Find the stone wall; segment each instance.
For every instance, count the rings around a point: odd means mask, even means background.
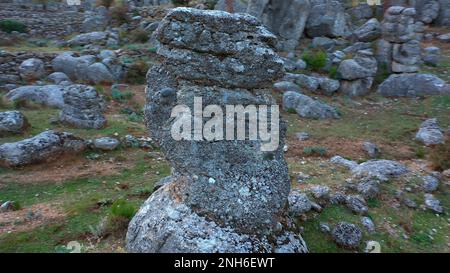
[[[16,83],[19,79],[19,67],[22,62],[27,59],[32,58],[36,58],[40,59],[45,63],[45,67],[47,72],[52,73],[51,61],[55,58],[57,54],[53,53],[46,53],[38,52],[40,53],[26,52],[16,52],[12,53],[4,51],[0,51],[0,75],[3,75],[5,77],[0,77],[0,85],[10,83]]]
[[[14,5],[6,3],[0,3],[0,20],[9,19],[20,21],[27,25],[29,34],[32,36],[47,38],[52,38],[65,36],[74,33],[79,32],[81,27],[82,22],[84,19],[83,13],[77,11],[65,10],[59,10],[58,12],[40,9],[38,6],[28,6]]]

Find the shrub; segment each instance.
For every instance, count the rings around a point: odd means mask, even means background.
[[[116,88],[112,88],[111,91],[111,96],[113,100],[120,102],[122,102],[131,98],[133,95],[134,94],[129,91],[123,92]]]
[[[14,31],[25,33],[27,28],[25,24],[21,22],[13,20],[5,19],[7,20],[1,20],[0,23],[0,30],[1,30],[5,32],[10,33]]]
[[[337,79],[338,77],[338,67],[335,65],[331,67],[329,71],[329,77],[333,79]]]
[[[132,204],[123,199],[118,199],[112,204],[111,209],[111,215],[117,217],[122,217],[126,219],[131,220],[136,213],[137,211],[136,207]]]
[[[115,6],[111,8],[110,9],[110,14],[112,19],[115,23],[115,24],[120,26],[120,25],[131,22],[130,21],[130,18],[128,14],[128,7],[126,4],[123,4]]]
[[[207,8],[207,9],[214,10],[216,3],[217,5],[218,0],[206,0],[205,4]]]
[[[325,156],[327,153],[327,149],[323,147],[305,147],[303,151],[305,153],[303,154],[310,155]]]
[[[149,39],[149,34],[144,30],[139,28],[132,31],[131,31],[130,35],[130,39],[132,42],[139,43],[146,43]]]
[[[325,67],[327,59],[327,57],[326,53],[322,50],[314,50],[312,51],[307,51],[302,55],[302,59],[306,62],[308,67],[314,71],[318,71]]]
[[[14,211],[21,210],[22,208],[22,206],[20,202],[18,201],[13,201],[12,204],[12,210]]]
[[[175,6],[185,6],[189,5],[190,1],[191,0],[171,0],[172,4]]]
[[[440,144],[435,146],[431,149],[430,156],[430,160],[432,163],[433,168],[437,171],[442,171],[446,170],[450,168],[450,145],[442,144]]]
[[[115,0],[98,0],[96,4],[98,6],[103,6],[107,8],[109,8],[114,5]]]
[[[126,80],[128,83],[137,84],[144,84],[146,81],[146,75],[149,68],[149,66],[146,62],[142,61],[136,61],[129,66],[126,76]]]

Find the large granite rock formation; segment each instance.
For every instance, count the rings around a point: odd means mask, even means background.
[[[209,140],[188,138],[199,129],[186,129],[187,139],[175,140],[171,133],[174,125],[187,118],[191,124],[191,114],[187,111],[175,116],[170,116],[174,107],[182,105],[194,110],[194,103],[200,97],[204,105],[217,105],[225,114],[226,105],[243,106],[267,106],[270,110],[265,112],[269,118],[276,118],[275,102],[268,90],[274,82],[283,75],[283,63],[274,50],[277,38],[262,26],[256,18],[246,14],[231,14],[220,11],[203,11],[185,8],[176,8],[169,12],[158,28],[155,35],[160,44],[158,52],[163,58],[162,64],[151,69],[148,74],[147,101],[145,112],[147,125],[153,138],[160,147],[173,168],[171,182],[165,184],[150,197],[130,223],[127,235],[127,249],[132,252],[307,252],[306,245],[295,230],[295,226],[287,217],[288,196],[290,187],[287,165],[283,156],[283,150],[286,128],[285,123],[271,123],[270,127],[279,134],[279,144],[271,149],[264,149],[265,143],[259,137],[255,140],[247,138],[229,140],[218,137]],[[218,119],[226,125],[226,131],[232,130],[232,139],[236,128],[234,115],[229,120],[218,115]],[[238,118],[246,128],[255,125],[247,119]],[[206,119],[196,117],[194,123],[205,124]],[[265,120],[259,115],[259,122]]]

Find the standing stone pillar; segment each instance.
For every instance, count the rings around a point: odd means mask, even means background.
[[[419,67],[421,60],[421,49],[419,41],[416,40],[416,26],[414,23],[416,12],[415,8],[407,8],[400,6],[391,6],[386,12],[382,24],[382,39],[378,41],[377,50],[377,57],[379,64],[384,65],[383,69],[387,69],[387,72],[402,73],[414,73],[419,71]]]
[[[152,136],[158,144],[173,168],[171,182],[163,186],[148,199],[131,222],[127,235],[127,249],[132,252],[307,252],[306,245],[296,231],[294,224],[286,217],[290,187],[287,164],[284,159],[283,150],[286,128],[285,123],[270,123],[269,127],[277,133],[279,141],[273,149],[264,149],[266,143],[259,138],[254,139],[249,136],[236,139],[235,115],[227,118],[221,116],[216,108],[214,116],[223,123],[223,128],[214,128],[227,134],[232,129],[231,138],[189,139],[198,129],[195,124],[206,125],[210,119],[199,116],[191,119],[191,114],[200,110],[194,106],[200,102],[206,113],[208,106],[214,105],[228,115],[228,106],[254,107],[267,106],[267,119],[259,112],[255,121],[248,117],[237,115],[236,120],[243,122],[245,128],[249,128],[258,123],[276,118],[278,113],[272,105],[276,103],[270,94],[270,86],[284,74],[282,61],[274,51],[276,37],[260,24],[257,19],[247,14],[231,14],[220,11],[203,11],[186,8],[176,8],[169,12],[160,25],[155,35],[160,44],[158,53],[163,59],[162,64],[151,69],[148,74],[146,112],[146,122]],[[184,140],[176,140],[173,136],[173,126],[187,119],[191,125]],[[184,112],[180,115],[171,115],[174,108],[184,104]]]

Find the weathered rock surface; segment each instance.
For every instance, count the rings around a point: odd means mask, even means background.
[[[389,160],[371,160],[360,164],[356,167],[352,169],[353,175],[357,177],[369,177],[376,178],[381,181],[388,181],[390,178],[397,177],[406,173],[410,171],[405,166],[398,162]]]
[[[5,96],[8,100],[15,102],[28,101],[52,107],[58,108],[62,108],[64,105],[64,101],[62,95],[64,90],[64,86],[58,85],[30,86],[23,86],[12,90],[8,92]]]
[[[335,242],[341,247],[353,249],[358,247],[362,238],[362,233],[361,231],[356,225],[344,222],[340,222],[332,231],[332,235]]]
[[[284,94],[283,99],[283,109],[287,111],[294,110],[299,116],[304,118],[319,119],[337,119],[341,117],[337,110],[333,107],[327,104],[320,102],[300,93],[294,92],[289,91]]]
[[[345,37],[351,35],[351,28],[352,28],[350,19],[346,13],[341,1],[327,0],[311,0],[311,10],[306,26],[306,32],[309,37],[318,37],[322,36],[331,37]]]
[[[421,124],[420,128],[416,135],[415,139],[422,142],[426,145],[435,145],[440,144],[445,142],[445,137],[443,132],[439,126],[436,118],[433,119],[429,119],[425,121]]]
[[[45,76],[46,72],[45,70],[44,63],[42,60],[36,58],[32,58],[24,61],[20,64],[19,69],[20,76],[23,80],[28,81],[36,80],[40,79]]]
[[[103,138],[98,138],[93,141],[93,145],[95,149],[106,151],[110,151],[115,149],[120,145],[120,141],[115,138],[109,137],[101,137]]]
[[[168,13],[155,32],[155,36],[160,43],[158,52],[163,58],[162,64],[154,67],[148,72],[147,102],[145,112],[147,124],[153,140],[161,149],[173,168],[172,181],[154,193],[132,220],[127,235],[127,249],[131,252],[306,252],[307,248],[300,236],[292,232],[286,217],[290,181],[283,155],[285,124],[281,122],[279,130],[280,144],[269,152],[263,150],[264,143],[260,140],[232,140],[196,141],[189,138],[175,140],[171,132],[174,123],[191,116],[185,111],[175,118],[171,117],[172,108],[178,105],[185,105],[191,109],[200,96],[204,105],[216,105],[223,109],[228,105],[273,105],[274,101],[269,94],[273,83],[283,75],[283,62],[273,49],[276,44],[276,37],[266,30],[254,17],[244,14],[231,14],[219,11],[203,11],[186,8],[175,8]],[[270,109],[268,116],[277,114]],[[188,132],[194,132],[192,127]]]
[[[393,43],[397,43],[400,44],[414,39],[415,35],[415,31],[414,18],[416,14],[416,10],[413,8],[407,8],[399,6],[391,6],[386,12],[381,26],[382,30],[383,39]]]
[[[378,88],[378,93],[383,96],[392,97],[413,97],[431,95],[450,94],[450,85],[441,79],[431,74],[423,74],[420,73],[416,74],[398,74],[400,75],[393,74],[381,84]]]
[[[307,20],[309,18],[311,6],[310,5],[310,0],[286,0],[282,1],[272,0],[250,0],[248,5],[247,12],[252,15],[260,19],[265,26],[273,33],[278,36],[279,40],[278,48],[285,51],[293,51],[297,46],[304,31]]]
[[[373,18],[369,20],[364,24],[353,32],[357,39],[361,42],[371,42],[377,39],[381,36],[381,25],[379,21],[375,18]]]
[[[12,134],[19,134],[23,132],[29,125],[27,120],[26,118],[21,112],[17,111],[8,111],[4,112],[0,112],[0,137],[5,135]]]
[[[56,159],[59,156],[65,154],[73,154],[78,153],[84,150],[86,146],[83,140],[74,136],[69,133],[64,133],[56,132],[49,130],[51,131],[46,131],[31,138],[13,143],[7,143],[0,145],[0,165],[12,167],[20,166],[38,163]]]
[[[300,192],[302,191],[296,190],[295,190],[290,193],[288,198],[289,204],[289,213],[295,217],[297,217],[311,210],[311,202],[305,193]]]
[[[105,126],[107,121],[103,113],[105,105],[103,100],[93,86],[79,85],[70,85],[64,89],[63,96],[64,105],[59,116],[61,122],[66,123],[77,128],[86,128],[99,129]]]

